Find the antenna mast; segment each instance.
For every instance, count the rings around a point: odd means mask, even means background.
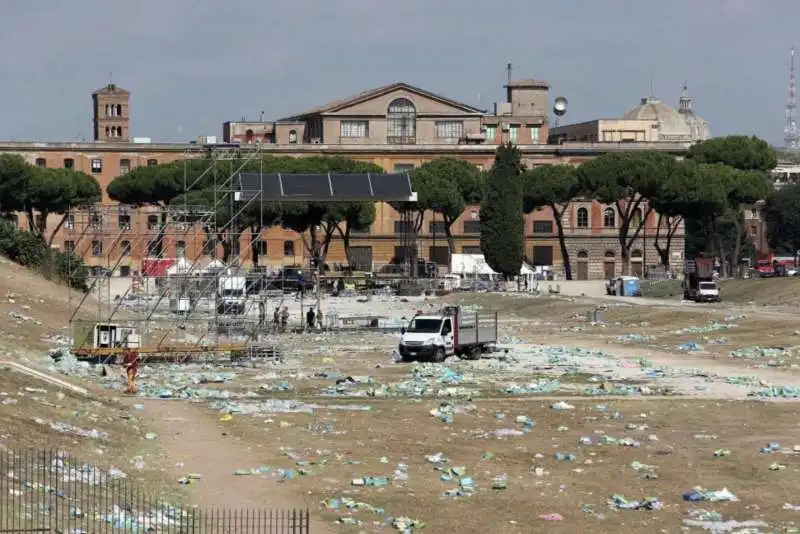
[[[796,109],[797,105],[796,90],[795,53],[795,49],[793,46],[791,50],[790,63],[789,96],[786,107],[786,120],[784,133],[785,149],[790,152],[795,153],[800,153],[800,133],[797,126],[796,119]]]

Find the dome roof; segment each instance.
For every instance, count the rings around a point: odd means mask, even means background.
[[[685,118],[678,111],[659,100],[652,97],[646,97],[641,99],[641,101],[639,105],[631,109],[622,116],[622,119],[650,120],[657,123],[662,134],[668,136],[690,136],[692,132],[690,126]]]

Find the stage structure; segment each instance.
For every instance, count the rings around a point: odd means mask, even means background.
[[[165,206],[136,208],[119,205],[84,206],[71,210],[66,225],[71,245],[78,257],[104,257],[105,266],[94,263],[89,292],[98,299],[90,307],[88,295],[76,300],[69,320],[75,355],[100,362],[116,359],[125,345],[136,347],[144,358],[179,359],[190,357],[250,356],[273,357],[280,352],[270,341],[272,310],[287,298],[281,288],[271,290],[270,273],[258,268],[245,269],[242,260],[242,249],[260,249],[263,232],[241,227],[239,220],[246,209],[251,218],[255,209],[264,221],[264,204],[274,202],[347,202],[364,201],[417,202],[408,174],[273,174],[261,172],[264,156],[259,146],[201,145],[186,152],[184,160],[184,193],[181,201]],[[241,240],[230,240],[224,249],[218,241],[229,231],[244,238],[249,247],[240,246]],[[137,273],[129,267],[131,256],[138,252],[144,258]],[[188,203],[201,190],[204,202],[203,206]]]

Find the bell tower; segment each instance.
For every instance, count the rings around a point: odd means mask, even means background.
[[[125,143],[130,142],[130,93],[114,84],[110,83],[104,87],[92,93],[93,109],[93,136],[95,142],[118,142]]]

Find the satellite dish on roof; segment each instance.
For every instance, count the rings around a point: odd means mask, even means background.
[[[566,113],[568,102],[567,98],[563,97],[564,96],[560,96],[555,98],[553,109],[554,114],[558,116],[562,116]]]

